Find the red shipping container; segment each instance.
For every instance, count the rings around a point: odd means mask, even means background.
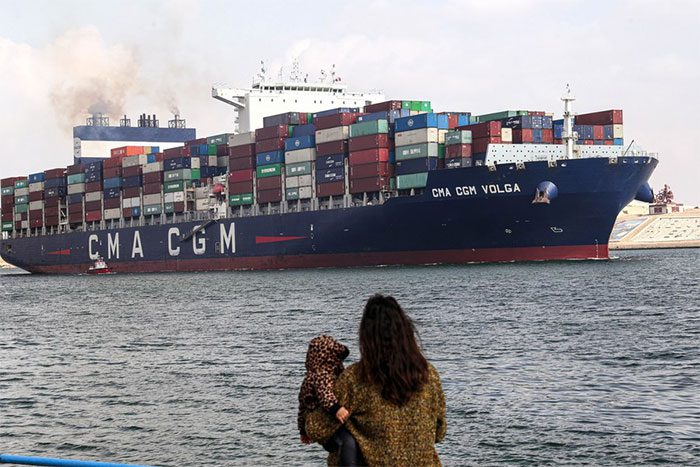
[[[140,194],[141,188],[137,187],[125,187],[127,188],[123,188],[123,198],[131,198],[140,196]]]
[[[329,142],[317,144],[316,149],[317,157],[338,154],[348,154],[348,140],[338,140]]]
[[[54,198],[47,198],[44,202],[44,204],[45,208],[50,207],[57,207],[59,204],[60,198],[56,197],[52,197]]]
[[[357,118],[361,114],[355,113],[350,113],[344,112],[342,113],[328,115],[320,117],[314,117],[314,123],[317,130],[327,129],[342,126],[347,126],[352,124],[356,122]]]
[[[117,158],[111,158],[113,159],[108,159],[104,160],[102,165],[103,167],[103,172],[105,169],[118,167],[121,168],[121,159]]]
[[[553,142],[555,144],[562,144],[563,142],[563,140],[561,139],[554,139]]]
[[[281,176],[275,176],[271,177],[258,178],[257,182],[257,190],[263,190],[280,189],[282,185],[282,180]]]
[[[456,129],[461,130],[470,130],[472,133],[472,138],[478,138],[500,136],[501,132],[501,121],[490,121],[492,122],[487,122],[457,127]]]
[[[186,144],[188,146],[196,145],[200,145],[207,144],[207,139],[205,136],[204,138],[194,139],[196,140],[187,141]]]
[[[216,148],[216,155],[219,157],[224,156],[228,156],[228,150],[229,148],[227,144],[218,144]]]
[[[289,137],[289,125],[276,125],[273,126],[255,129],[255,133],[256,143],[262,140],[273,139],[285,138]]]
[[[126,167],[122,169],[122,176],[125,177],[129,177],[138,176],[142,174],[142,167],[140,166],[133,166],[129,167]]]
[[[65,174],[65,169],[63,168],[56,168],[58,169],[52,169],[44,171],[45,179],[50,179],[63,178]]]
[[[592,126],[593,132],[593,139],[596,140],[601,140],[605,139],[604,136],[604,127],[601,125],[594,125]]]
[[[354,194],[359,193],[372,192],[388,190],[390,187],[390,181],[389,177],[369,177],[371,178],[350,179],[350,193]]]
[[[387,162],[375,162],[375,163],[356,165],[350,167],[350,174],[351,182],[352,184],[352,179],[357,179],[373,177],[389,177],[393,175],[393,165],[391,165]]]
[[[162,184],[160,183],[150,183],[143,185],[143,193],[144,195],[149,194],[156,194],[161,193],[162,188]]]
[[[164,153],[156,153],[155,156],[156,162],[163,162],[164,159],[163,154]]]
[[[250,169],[255,167],[255,156],[245,156],[243,157],[229,157],[229,169],[230,171],[246,169]]]
[[[368,149],[379,148],[386,148],[390,147],[389,142],[388,134],[375,134],[373,135],[369,135],[351,138],[349,140],[348,145],[350,152],[354,152]]]
[[[90,212],[86,212],[85,215],[85,221],[90,222],[100,221],[102,218],[102,212],[100,211],[92,211]]]
[[[74,165],[68,166],[66,169],[66,175],[73,175],[75,174],[84,173],[84,168],[82,164],[76,164]]]
[[[339,181],[337,182],[325,183],[316,185],[316,189],[317,197],[340,196],[344,195],[345,191],[345,181]]]
[[[78,203],[76,204],[72,204],[68,206],[68,209],[69,213],[83,212],[83,207],[82,203]]]
[[[253,176],[255,171],[251,169],[245,169],[243,170],[231,171],[229,175],[229,182],[240,182],[244,181],[253,180]]]
[[[30,228],[38,228],[43,227],[43,218],[38,218],[34,219],[30,219]]]
[[[501,139],[500,135],[495,137],[485,137],[473,139],[472,145],[472,149],[473,153],[482,153],[487,151],[488,144],[493,143],[497,143],[495,144],[501,143]]]
[[[247,194],[253,192],[253,180],[237,182],[229,182],[229,194]]]
[[[575,116],[575,124],[582,125],[600,125],[623,124],[623,115],[622,110],[608,110],[585,114],[580,114]]]
[[[185,208],[185,203],[183,202],[175,202],[174,205],[174,212],[179,213],[180,213],[184,212]]]
[[[534,143],[534,135],[532,129],[512,129],[512,139],[513,143]]]
[[[132,216],[132,208],[123,208],[122,211],[122,216],[125,218],[131,218]]]
[[[273,139],[269,139],[255,142],[256,146],[255,147],[257,153],[280,150],[284,148],[285,144],[285,138],[277,138]]]
[[[445,158],[463,158],[470,157],[472,153],[472,149],[471,144],[458,144],[454,145],[449,145],[445,147]]]
[[[82,212],[70,213],[69,212],[68,220],[69,218],[69,223],[74,224],[78,223],[82,223],[84,219],[83,212],[81,211]]]
[[[85,185],[86,192],[93,192],[102,191],[102,181],[100,180],[101,181],[90,182]]]
[[[158,183],[162,183],[163,179],[163,172],[159,171],[157,172],[152,172],[144,174],[143,175],[143,184]]]
[[[40,210],[30,210],[29,213],[29,219],[32,219],[43,218],[43,209],[38,209]]]
[[[270,190],[257,190],[257,199],[258,203],[262,203],[279,202],[282,200],[282,193],[281,189],[274,189]]]
[[[18,177],[9,177],[1,180],[0,181],[0,187],[14,187],[15,182],[17,178]]]
[[[545,112],[543,111],[528,111],[528,115],[531,116],[545,116]]]
[[[403,103],[399,100],[391,100],[383,102],[371,104],[364,107],[364,111],[367,113],[371,113],[383,111],[396,110],[401,110]]]
[[[553,130],[551,129],[543,129],[542,132],[542,139],[543,143],[546,143],[551,144],[553,141]]]
[[[604,145],[614,145],[614,141],[612,140],[605,140],[604,143]]]
[[[107,209],[112,209],[121,207],[121,202],[120,198],[110,198],[112,199],[107,199],[103,200],[104,208]]]
[[[228,154],[230,158],[247,157],[255,156],[255,143],[250,143],[252,144],[248,144],[242,145],[229,147]]]
[[[594,140],[584,140],[583,143],[585,145],[595,145],[595,144]],[[580,142],[579,143],[580,145]]]
[[[59,223],[59,219],[58,215],[47,216],[45,213],[45,217],[44,221],[46,226],[49,227],[53,227],[58,225]]]
[[[16,221],[15,224],[15,230],[22,230],[22,225],[21,221]]]
[[[349,158],[349,165],[352,166],[380,162],[389,162],[389,149],[383,148],[379,149],[369,149],[350,153]]]
[[[42,191],[38,191],[34,192],[30,192],[29,195],[29,201],[40,201],[44,199],[44,192]]]
[[[85,202],[85,210],[88,211],[97,211],[102,209],[102,201],[99,200],[95,201]]]
[[[14,215],[12,211],[7,211],[9,212],[3,211],[0,215],[0,219],[3,221],[12,221]]]
[[[103,178],[107,179],[108,178],[114,178],[121,177],[122,175],[122,168],[123,167],[119,166],[118,167],[114,167],[104,168],[103,171]]]

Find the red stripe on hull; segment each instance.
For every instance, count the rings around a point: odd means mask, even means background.
[[[256,236],[255,239],[256,244],[275,243],[302,239],[307,238],[300,236]]]
[[[233,270],[262,270],[312,268],[356,267],[384,265],[457,264],[474,263],[581,259],[608,259],[608,244],[594,245],[481,249],[416,251],[410,252],[386,252],[269,256],[197,259],[156,261],[140,261],[136,260],[109,263],[111,272],[124,273],[220,271]],[[87,272],[92,263],[44,266],[31,266],[27,268],[31,273],[49,273],[78,274]]]
[[[46,253],[49,255],[63,255],[67,256],[71,254],[71,250],[69,249],[63,249],[65,250],[60,250]]]

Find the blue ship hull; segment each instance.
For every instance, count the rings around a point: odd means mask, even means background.
[[[176,223],[6,239],[0,245],[1,256],[9,263],[33,273],[85,273],[98,255],[103,257],[113,272],[159,272],[363,266],[386,264],[420,264],[565,259],[603,259],[608,257],[608,240],[617,215],[635,196],[657,165],[657,159],[646,157],[621,157],[612,165],[607,158],[559,160],[556,167],[549,167],[547,162],[529,162],[520,171],[514,164],[498,165],[495,172],[483,167],[431,171],[423,195],[393,198],[380,205],[223,219],[211,223],[194,235],[190,235],[202,222]],[[536,187],[543,181],[555,183],[559,195],[549,203],[533,203]]]

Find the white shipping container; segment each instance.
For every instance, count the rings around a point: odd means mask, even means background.
[[[175,192],[174,194],[173,192],[174,198],[173,202],[184,202],[185,198],[185,193],[183,192]]]
[[[157,172],[162,171],[162,162],[151,162],[153,163],[148,163],[143,166],[142,173],[144,174]]]
[[[196,199],[195,202],[195,210],[200,211],[205,211],[209,209],[210,204],[210,200],[208,199]]]
[[[288,188],[297,188],[299,185],[299,176],[294,176],[290,177],[286,177],[285,182],[285,187]]]
[[[16,213],[14,216],[14,221],[21,221],[22,217],[22,213]]]
[[[71,184],[67,186],[67,192],[69,195],[72,194],[84,193],[85,191],[85,183],[78,183],[76,184]]]
[[[157,194],[153,194],[143,195],[143,203],[144,205],[148,205],[161,204],[161,203],[163,199],[162,194],[158,193]]]
[[[317,145],[322,143],[341,140],[349,138],[349,126],[341,126],[327,129],[317,130],[315,133],[315,139]]]
[[[438,128],[423,128],[419,129],[395,133],[395,146],[401,146],[426,143],[437,143],[439,138]],[[444,134],[443,136],[443,142],[444,140]]]
[[[192,158],[191,159],[191,168],[194,169],[200,168],[200,161],[199,157],[194,157]]]
[[[306,148],[298,150],[291,151],[285,152],[285,163],[288,164],[313,161],[316,159],[316,148]]]
[[[286,188],[308,187],[312,186],[312,177],[309,173],[308,175],[294,176],[286,178],[285,183]]]
[[[102,191],[98,191],[100,192],[89,192],[85,194],[85,201],[88,202],[98,201],[102,200]]]
[[[199,187],[195,188],[195,198],[197,199],[201,199],[208,198],[210,193],[210,189],[207,185],[207,187]]]
[[[33,182],[35,183],[30,183],[28,187],[29,191],[30,192],[44,191],[44,182]]]
[[[164,203],[171,203],[175,201],[174,198],[175,193],[174,192],[170,192],[168,193],[164,193],[163,197],[164,199]]]
[[[298,189],[300,199],[307,199],[312,197],[312,187],[310,186],[300,186]]]
[[[215,155],[212,155],[208,156],[208,166],[218,166],[218,157]]]
[[[16,188],[14,191],[14,195],[15,197],[22,196],[28,196],[29,194],[29,188],[27,187],[25,188]]]
[[[106,220],[117,219],[121,217],[121,209],[119,208],[112,208],[110,209],[105,209],[104,212],[104,217]]]
[[[141,203],[141,198],[139,197],[132,197],[134,198],[129,198],[131,201],[131,207],[140,207]]]
[[[306,174],[308,175],[304,175],[298,176],[298,186],[301,187],[312,186],[312,175],[310,174]]]
[[[512,143],[512,128],[509,128],[505,127],[501,129],[501,139],[503,143]]]
[[[124,209],[129,208],[133,207],[132,206],[131,198],[124,198],[123,200],[122,198],[121,207]]]
[[[23,221],[21,221],[21,228],[24,229],[28,229],[29,227],[29,221],[27,220]]]
[[[122,158],[122,166],[123,168],[141,165],[146,165],[148,162],[148,155],[136,155],[134,156],[130,156]]]
[[[43,209],[44,205],[44,201],[42,200],[38,201],[33,201],[29,202],[29,210],[36,210]]]
[[[240,146],[248,144],[253,144],[256,142],[255,137],[255,132],[251,130],[251,132],[235,134],[236,135],[230,135],[228,139],[228,146]]]
[[[613,138],[623,138],[623,125],[621,124],[614,124],[613,127]]]
[[[221,156],[217,157],[217,166],[220,167],[228,167],[228,156]]]

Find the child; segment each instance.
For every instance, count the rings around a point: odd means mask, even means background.
[[[349,417],[350,412],[339,404],[333,392],[333,387],[337,378],[344,370],[343,361],[349,354],[349,349],[329,336],[323,335],[311,340],[306,358],[306,365],[307,372],[302,384],[299,395],[299,403],[298,426],[301,436],[301,441],[305,444],[311,443],[311,439],[306,435],[305,424],[307,414],[315,410],[324,410],[337,418],[339,422],[344,424]],[[356,465],[358,449],[355,440],[347,429],[340,427],[323,447],[330,452],[338,451],[342,465]]]

